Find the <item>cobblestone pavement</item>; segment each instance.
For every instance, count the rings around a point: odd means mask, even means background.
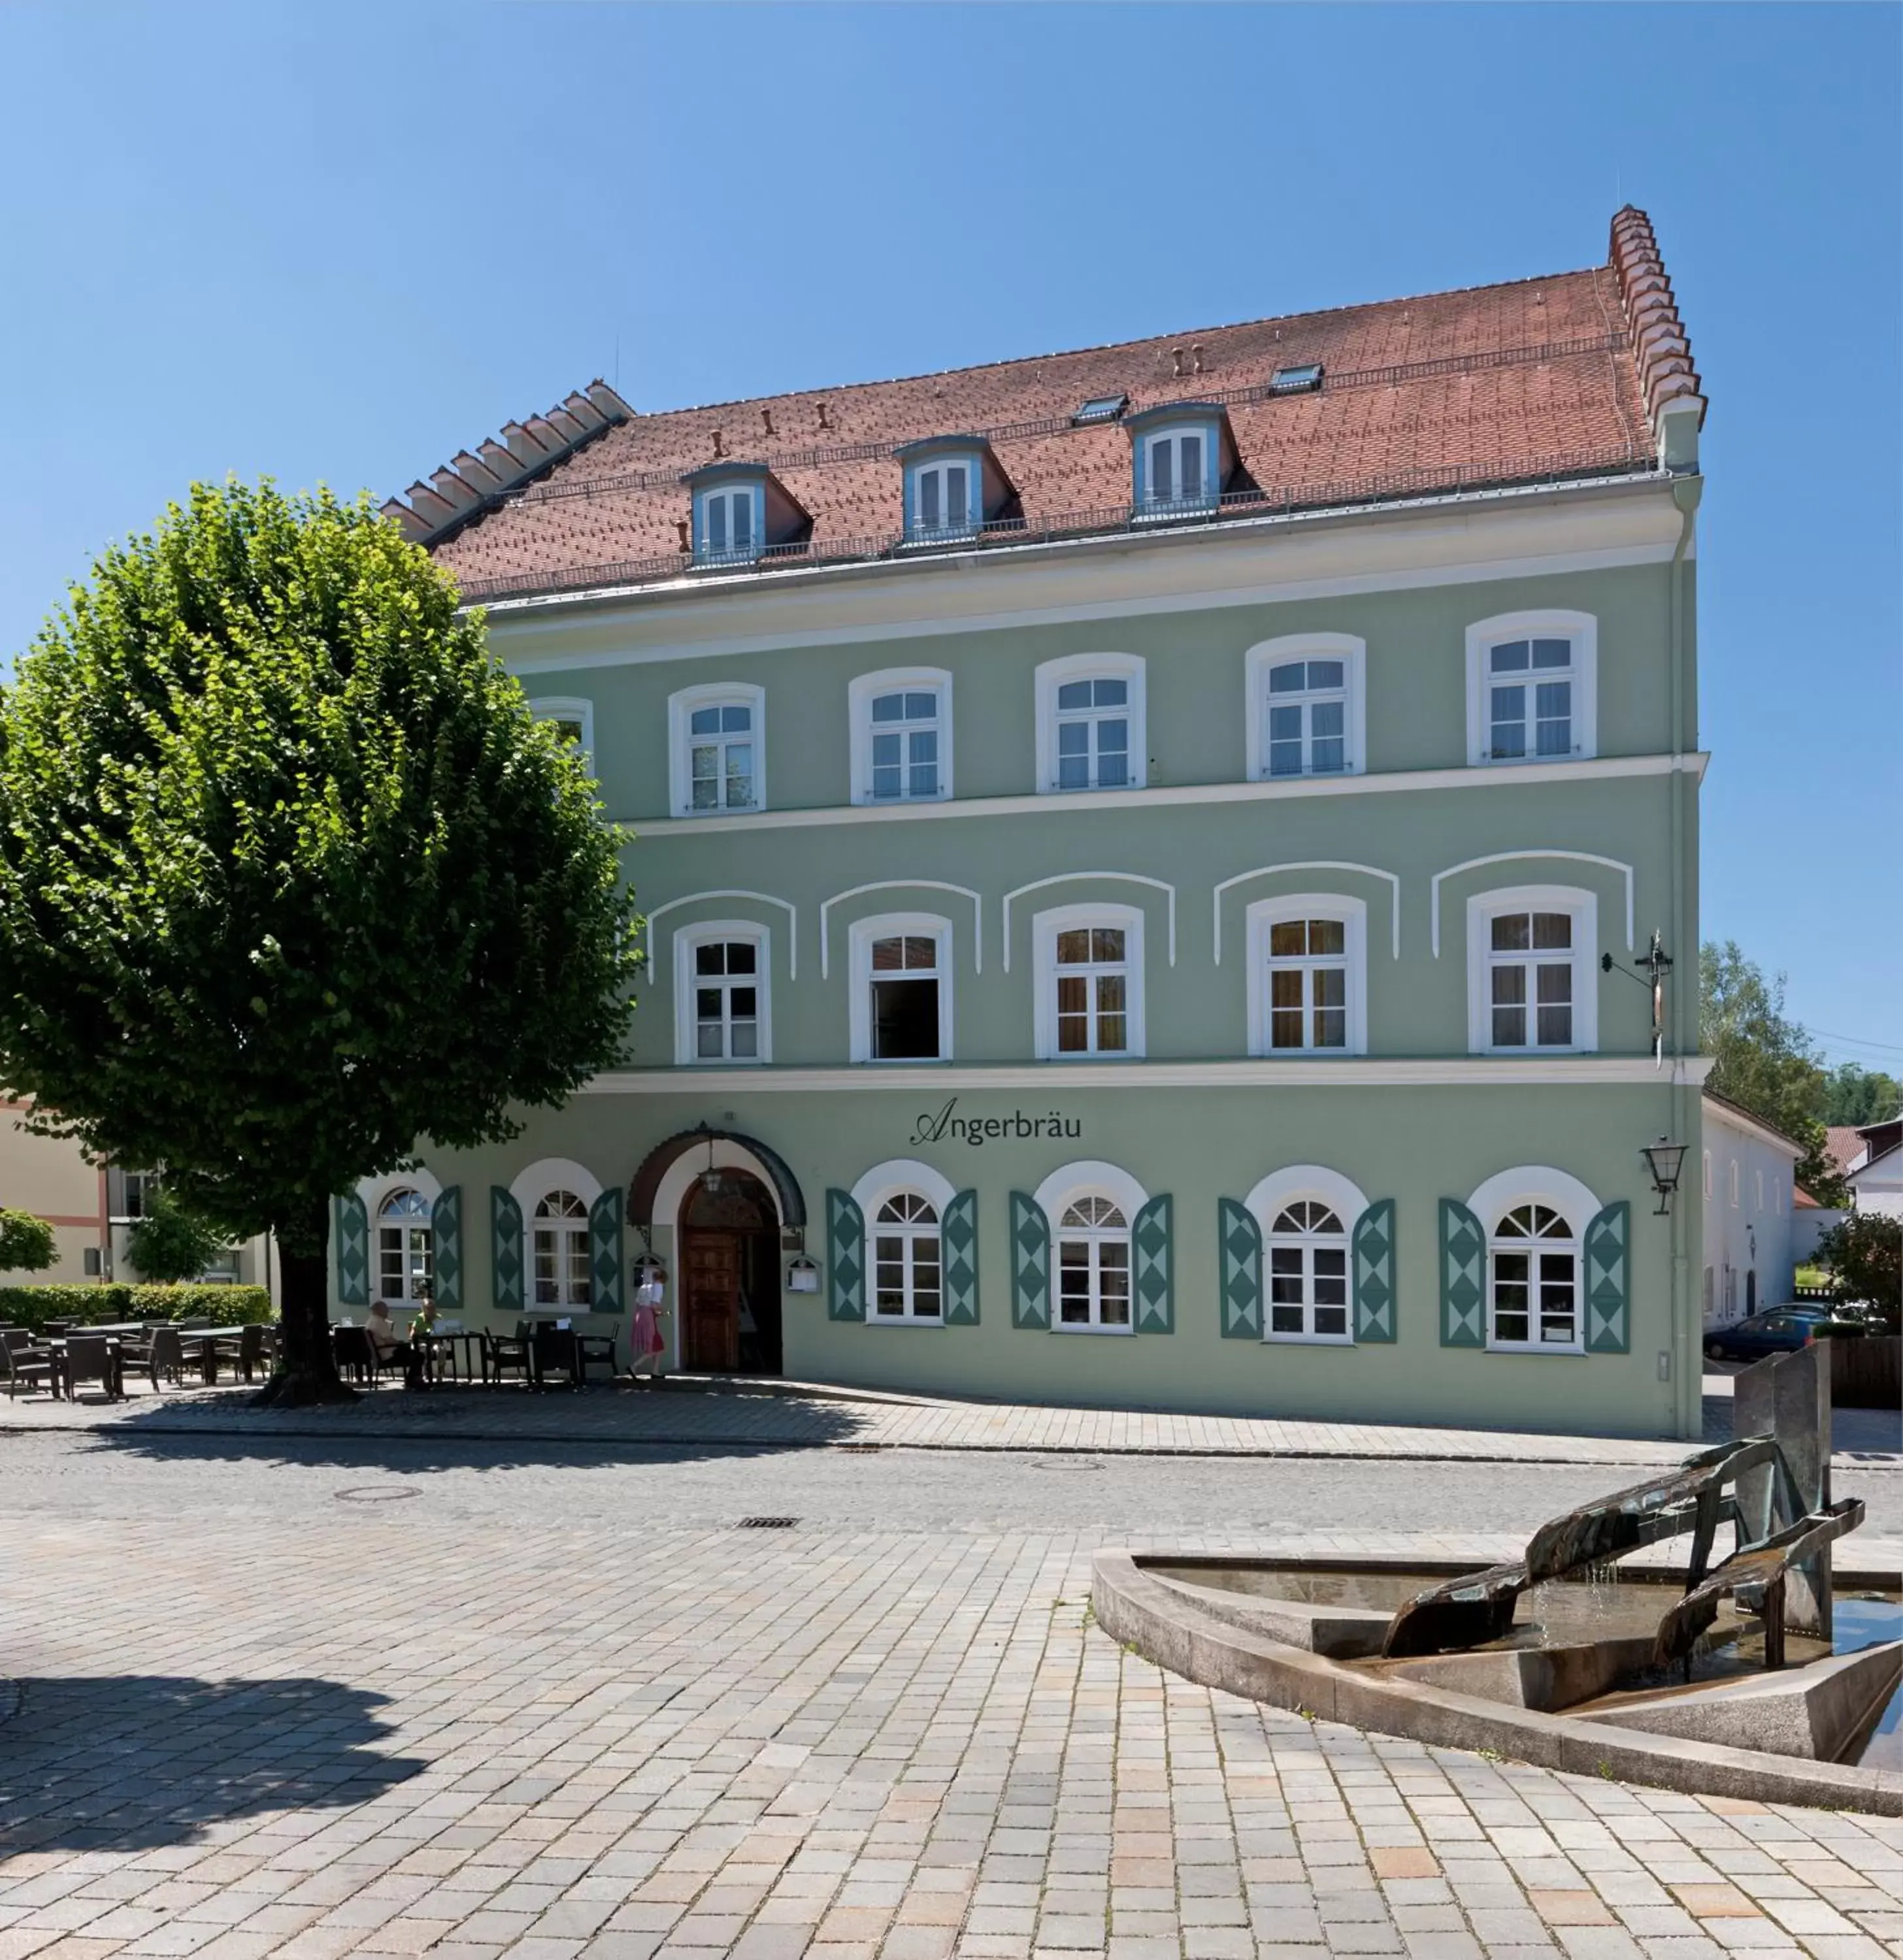
[[[7,1404],[0,1411],[0,1431],[107,1427],[280,1436],[417,1436],[473,1440],[529,1438],[656,1443],[865,1443],[919,1449],[1378,1458],[1432,1462],[1574,1462],[1645,1466],[1680,1461],[1691,1446],[1672,1440],[1566,1437],[1528,1433],[1006,1405],[855,1392],[790,1395],[673,1379],[667,1387],[596,1385],[585,1393],[532,1395],[520,1387],[446,1386],[422,1395],[385,1386],[348,1408],[285,1412],[253,1411],[241,1388],[152,1392],[137,1379],[126,1402],[62,1403],[42,1396]],[[1835,1439],[1838,1462],[1903,1460],[1903,1424],[1893,1411],[1838,1411]],[[1706,1401],[1706,1435],[1718,1441],[1730,1436],[1729,1380],[1713,1376]]]
[[[1089,1551],[1120,1533],[1054,1524],[1095,1478],[941,1452],[654,1452],[652,1460],[521,1461],[429,1446],[14,1433],[0,1441],[0,1657],[20,1683],[18,1712],[0,1726],[0,1960],[340,1960],[346,1954],[472,1960],[1715,1960],[1746,1950],[1777,1960],[1877,1960],[1903,1952],[1903,1834],[1892,1821],[1678,1796],[1359,1734],[1194,1688],[1120,1650],[1089,1620]],[[1373,1516],[1310,1538],[1348,1549],[1448,1535],[1462,1487],[1422,1466],[1153,1459],[1114,1466],[1155,1485],[1151,1515],[1216,1515],[1220,1532],[1171,1529],[1178,1545],[1265,1550],[1266,1535],[1207,1505],[1223,1480],[1355,1479]],[[839,1479],[824,1515],[784,1531],[683,1525],[674,1500],[717,1472],[722,1501],[787,1512]],[[1446,1477],[1538,1494],[1574,1472],[1450,1465]],[[1016,1522],[897,1528],[892,1520],[987,1513],[1011,1477]]]

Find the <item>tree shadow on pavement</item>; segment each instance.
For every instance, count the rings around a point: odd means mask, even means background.
[[[378,1754],[376,1745],[391,1732],[374,1713],[389,1698],[320,1678],[212,1681],[186,1677],[110,1675],[18,1679],[16,1713],[0,1726],[0,1857],[37,1850],[139,1850],[196,1842],[210,1826],[225,1820],[302,1807],[349,1807],[381,1794],[426,1768],[425,1758]]]

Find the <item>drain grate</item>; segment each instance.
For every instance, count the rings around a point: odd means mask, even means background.
[[[744,1517],[739,1520],[737,1528],[745,1529],[783,1529],[794,1527],[800,1522],[795,1516],[757,1515]]]

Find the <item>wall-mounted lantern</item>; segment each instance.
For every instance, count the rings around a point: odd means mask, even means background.
[[[789,1292],[797,1293],[815,1293],[819,1290],[820,1272],[818,1265],[809,1258],[802,1254],[789,1262],[786,1274],[786,1287]]]
[[[1645,1160],[1659,1201],[1654,1215],[1664,1216],[1669,1213],[1671,1197],[1678,1188],[1682,1163],[1688,1147],[1671,1143],[1662,1135],[1654,1144],[1643,1147],[1640,1153]]]

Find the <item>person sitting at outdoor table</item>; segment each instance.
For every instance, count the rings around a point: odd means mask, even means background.
[[[422,1349],[419,1344],[400,1338],[390,1319],[387,1303],[379,1298],[371,1303],[363,1330],[378,1362],[395,1361],[403,1363],[406,1387],[422,1386]]]

